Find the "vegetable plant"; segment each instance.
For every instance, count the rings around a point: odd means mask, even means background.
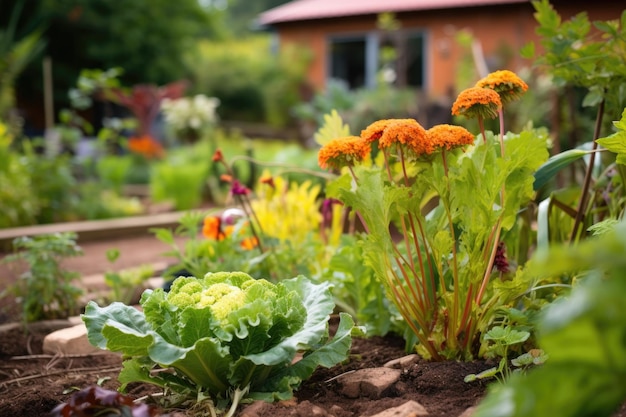
[[[546,415],[557,415],[565,417],[581,416],[611,416],[626,399],[626,387],[623,383],[626,377],[626,305],[623,300],[626,293],[626,224],[623,220],[601,236],[590,238],[575,246],[564,246],[554,247],[537,252],[528,266],[528,271],[539,276],[546,275],[577,274],[580,282],[567,297],[563,297],[546,308],[537,325],[538,344],[551,357],[545,364],[524,374],[515,374],[503,385],[491,385],[487,396],[479,405],[474,413],[475,417],[516,417]]]
[[[290,398],[293,390],[319,366],[330,367],[346,359],[350,346],[354,323],[349,315],[341,314],[336,334],[329,340],[328,318],[335,308],[328,284],[313,284],[303,275],[274,284],[262,279],[256,280],[242,272],[207,273],[204,278],[180,277],[173,282],[169,294],[162,289],[144,291],[141,300],[142,311],[117,302],[103,308],[92,302],[87,305],[83,319],[87,327],[89,341],[100,348],[122,352],[125,358],[119,377],[123,389],[131,382],[144,382],[156,385],[176,396],[183,403],[194,404],[194,408],[216,415],[217,411],[228,408],[227,416],[232,416],[240,402],[245,399],[273,400]],[[302,354],[301,360],[295,360],[298,353]]]
[[[45,319],[66,318],[79,312],[79,298],[82,294],[82,290],[71,283],[78,277],[77,273],[68,271],[61,267],[61,260],[67,257],[82,255],[82,250],[76,243],[76,233],[57,233],[30,237],[26,236],[17,238],[12,242],[16,253],[6,256],[1,262],[16,262],[25,261],[29,267],[20,277],[19,281],[9,287],[0,295],[4,296],[11,292],[16,298],[18,302],[22,307],[22,317],[25,322],[30,322]]]
[[[105,272],[104,277],[106,285],[110,288],[111,293],[108,297],[109,301],[118,301],[127,304],[131,304],[135,299],[135,294],[138,294],[138,290],[145,288],[145,281],[154,276],[154,270],[153,266],[149,264],[145,264],[134,268],[129,268],[119,271],[111,271]],[[109,262],[113,264],[119,257],[120,253],[118,249],[110,249],[106,251],[106,256]]]
[[[560,95],[566,96],[563,92],[577,88],[585,93],[580,107],[595,109],[595,121],[592,136],[586,143],[553,156],[542,169],[537,179],[536,188],[540,187],[555,173],[585,156],[584,177],[581,188],[577,185],[553,192],[540,206],[540,243],[567,241],[571,243],[588,236],[588,227],[605,218],[615,219],[622,215],[624,207],[623,184],[625,173],[623,168],[604,164],[599,155],[603,141],[598,141],[608,124],[605,120],[616,120],[626,104],[626,73],[624,62],[626,47],[626,11],[622,12],[620,19],[590,22],[586,13],[580,13],[564,21],[548,0],[532,1],[538,26],[536,31],[540,38],[542,49],[541,55],[536,57],[536,66],[541,66],[552,78],[552,83],[561,89]],[[522,52],[529,59],[535,56],[534,44],[530,43]],[[578,130],[579,123],[574,123],[572,129]]]
[[[496,71],[460,93],[452,108],[452,113],[479,120],[480,135],[476,136],[460,126],[437,125],[427,131],[414,119],[391,119],[374,122],[357,136],[340,136],[325,143],[319,152],[319,166],[343,171],[343,175],[329,185],[327,192],[358,212],[368,238],[364,244],[366,263],[372,267],[418,342],[417,349],[420,354],[433,359],[470,359],[477,356],[481,333],[486,331],[497,307],[511,300],[495,292],[493,283],[508,269],[502,236],[516,224],[519,211],[534,198],[533,173],[547,158],[547,135],[539,129],[505,134],[503,123],[503,106],[522,95],[528,86],[512,71]],[[500,121],[500,132],[497,136],[484,130],[483,119],[497,117]],[[390,231],[396,228],[397,237]],[[378,156],[370,158],[375,151]]]

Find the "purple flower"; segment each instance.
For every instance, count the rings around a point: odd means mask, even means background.
[[[247,195],[251,192],[250,191],[246,186],[242,184],[237,180],[233,180],[231,188],[231,191],[233,195],[239,195],[239,196],[243,195]]]

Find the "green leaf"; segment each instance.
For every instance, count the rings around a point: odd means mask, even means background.
[[[338,112],[333,109],[330,114],[324,115],[324,123],[314,135],[314,140],[321,146],[325,145],[333,139],[348,136],[350,135],[350,130],[348,126],[344,124],[342,119]]]
[[[276,365],[286,360],[291,360],[299,350],[309,350],[319,343],[326,333],[327,321],[334,308],[334,302],[330,294],[330,283],[314,284],[304,277],[300,276],[282,282],[287,288],[298,292],[302,297],[302,302],[306,310],[306,320],[301,328],[291,336],[284,339],[278,344],[270,349],[261,353],[246,355],[249,360],[259,365]]]
[[[626,165],[626,130],[624,131],[620,131],[611,135],[607,137],[595,140],[597,143],[617,155],[616,160],[617,164]]]
[[[521,48],[520,53],[522,57],[528,59],[532,59],[535,55],[535,46],[534,42],[531,41],[525,45]]]
[[[95,302],[91,301],[87,305],[84,313],[81,317],[87,328],[88,339],[91,344],[102,349],[123,352],[129,355],[145,356],[153,340],[152,329],[145,320],[145,316],[135,308],[116,302],[104,308],[100,308]]]
[[[538,190],[541,188],[560,171],[568,166],[572,163],[591,153],[592,152],[579,149],[571,149],[553,156],[536,171],[534,175],[535,180],[533,186],[534,190]]]

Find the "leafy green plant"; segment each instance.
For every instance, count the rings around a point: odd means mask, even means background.
[[[481,80],[476,86],[461,92],[453,107],[453,113],[478,118],[481,135],[476,137],[460,126],[438,125],[427,131],[412,119],[392,119],[375,122],[362,132],[360,137],[339,137],[325,144],[319,152],[320,165],[336,169],[346,168],[343,175],[328,186],[328,194],[339,199],[359,213],[368,238],[364,243],[365,257],[419,342],[417,349],[424,356],[434,359],[469,359],[478,354],[479,337],[492,320],[497,307],[510,300],[494,292],[493,281],[508,267],[501,250],[501,236],[516,224],[518,213],[533,197],[533,172],[548,158],[546,134],[540,130],[504,134],[502,107],[524,91],[527,85],[510,71],[498,71]],[[484,131],[482,118],[499,116],[501,125],[499,137]],[[370,157],[372,142],[378,146],[379,156],[372,163]],[[391,233],[390,225],[400,232],[397,241]]]
[[[611,416],[626,399],[626,388],[623,383],[626,373],[626,361],[623,353],[626,349],[626,305],[623,301],[626,290],[626,223],[622,220],[613,230],[595,238],[591,238],[575,246],[563,246],[548,248],[537,253],[529,263],[528,270],[537,276],[569,274],[575,273],[581,277],[580,282],[568,296],[563,297],[546,308],[537,325],[537,343],[551,357],[544,365],[523,375],[514,375],[503,385],[491,385],[487,397],[478,405],[474,415],[478,417],[516,417],[546,415],[557,415],[565,417],[584,416]]]
[[[190,211],[185,213],[180,217],[178,226],[173,230],[165,228],[155,228],[151,230],[159,240],[172,248],[163,255],[175,258],[176,262],[168,267],[164,274],[168,278],[176,278],[178,274],[184,273],[194,276],[201,276],[208,272],[216,272],[222,270],[235,270],[245,272],[260,277],[261,264],[267,256],[256,251],[254,237],[250,235],[249,228],[245,227],[245,221],[240,213],[231,220],[226,218],[232,216],[226,211],[226,216],[196,211]]]
[[[544,67],[551,74],[555,85],[563,89],[580,88],[586,93],[582,101],[582,107],[597,108],[588,161],[585,166],[584,180],[575,205],[554,204],[554,197],[547,205],[560,209],[572,218],[572,222],[563,227],[568,235],[568,241],[573,242],[587,236],[586,228],[606,215],[603,198],[596,198],[603,193],[621,195],[607,188],[601,189],[592,187],[607,182],[606,178],[599,177],[598,173],[605,175],[608,171],[603,168],[599,169],[596,155],[599,144],[597,140],[602,134],[605,123],[605,115],[616,118],[626,104],[626,71],[623,64],[623,57],[626,50],[626,11],[621,14],[620,20],[590,22],[586,13],[580,13],[565,22],[547,0],[531,2],[536,10],[535,17],[538,23],[537,33],[541,37],[542,53],[537,57],[536,65]],[[570,150],[565,153],[554,156],[550,164],[551,169],[561,168],[576,160],[577,153]],[[529,58],[535,55],[534,44],[529,44],[522,53]],[[559,228],[558,224],[550,228]]]
[[[120,303],[115,303],[103,308],[90,301],[82,318],[87,326],[89,341],[96,346],[123,353],[126,357],[119,377],[123,389],[129,382],[145,382],[159,386],[178,396],[180,402],[190,401],[194,408],[216,416],[215,409],[229,409],[225,416],[232,416],[240,402],[246,398],[271,400],[291,398],[293,389],[310,376],[317,366],[330,367],[346,359],[354,326],[351,316],[342,313],[336,334],[329,341],[328,320],[335,307],[327,284],[313,284],[303,276],[281,281],[275,285],[265,280],[256,280],[242,272],[208,273],[204,278],[181,277],[175,280],[169,293],[159,289],[145,291],[141,300],[142,312]],[[302,359],[294,362],[297,352],[303,353]]]
[[[327,265],[319,278],[332,284],[337,307],[341,310],[351,315],[359,325],[364,327],[367,336],[383,336],[391,331],[402,334],[405,330],[398,312],[396,308],[385,295],[384,287],[374,274],[374,270],[365,263],[365,259],[361,236],[352,234],[343,234],[339,245],[331,248],[335,251]]]
[[[202,201],[203,191],[203,186],[206,178],[208,165],[204,164],[189,164],[184,161],[169,158],[162,162],[155,163],[152,167],[150,179],[150,195],[154,202],[165,201],[172,201],[176,210],[187,210],[197,208]]]
[[[29,170],[27,165],[19,153],[11,148],[13,138],[6,124],[0,121],[0,228],[17,227],[36,223],[36,216],[39,211],[39,200],[36,193],[33,189]]]
[[[493,355],[501,357],[497,367],[493,367],[478,374],[470,374],[465,377],[465,382],[471,382],[480,379],[495,377],[501,381],[507,380],[512,373],[511,366],[515,367],[516,370],[526,370],[529,366],[543,364],[548,357],[539,349],[533,349],[511,360],[509,365],[509,350],[511,346],[518,345],[524,342],[530,337],[530,332],[523,330],[517,330],[509,326],[495,326],[483,335],[483,340],[489,343],[487,350]]]
[[[77,277],[76,273],[68,271],[62,268],[60,263],[63,258],[81,255],[83,250],[76,244],[76,233],[58,233],[31,237],[21,237],[14,240],[13,245],[17,252],[4,258],[2,262],[16,262],[25,261],[29,269],[21,275],[18,282],[10,286],[5,291],[14,295],[22,308],[22,317],[25,323],[45,319],[65,318],[78,313],[80,308],[79,301],[82,290],[71,284]],[[7,295],[4,291],[2,295]]]
[[[146,264],[134,268],[130,268],[115,272],[112,271],[106,272],[104,276],[106,285],[111,289],[111,295],[107,298],[109,302],[118,301],[126,304],[130,304],[136,299],[135,297],[139,290],[143,290],[146,280],[154,276],[154,269],[152,265]],[[118,249],[110,249],[106,251],[106,256],[109,262],[113,264],[119,257],[120,253]]]

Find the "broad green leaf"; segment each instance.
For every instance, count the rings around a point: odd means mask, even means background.
[[[334,308],[334,302],[331,295],[329,283],[313,284],[307,279],[301,276],[292,279],[281,281],[287,288],[295,290],[302,296],[302,302],[306,309],[306,320],[300,330],[291,336],[284,339],[278,344],[267,351],[255,354],[245,355],[249,360],[259,365],[275,365],[282,362],[287,358],[292,359],[297,351],[312,349],[325,335],[327,331],[327,321]]]
[[[574,162],[591,153],[591,151],[586,151],[579,149],[571,149],[553,156],[536,171],[534,175],[535,180],[533,186],[534,190],[538,190],[541,188],[559,172]]]
[[[87,305],[84,313],[81,317],[87,328],[87,335],[90,343],[102,349],[142,356],[147,354],[147,349],[153,343],[152,328],[146,323],[144,315],[136,309],[118,302],[113,303],[107,307],[101,308],[91,300]]]
[[[619,131],[607,137],[598,139],[596,141],[598,144],[617,155],[616,162],[622,165],[626,165],[626,130],[619,130]],[[621,120],[615,125],[621,128],[624,125],[626,125],[626,110],[625,110]]]

